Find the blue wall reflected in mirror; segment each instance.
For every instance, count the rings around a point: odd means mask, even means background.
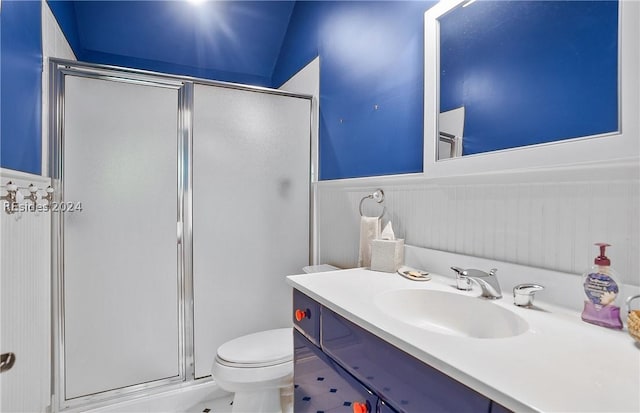
[[[473,154],[619,131],[618,101],[618,1],[484,1],[480,0],[457,8],[440,18],[440,113],[464,106],[463,155]]]

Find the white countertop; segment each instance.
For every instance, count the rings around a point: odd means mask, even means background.
[[[478,296],[480,291],[460,292],[455,289],[453,279],[434,275],[432,281],[422,282],[412,281],[395,274],[357,269],[312,274],[294,275],[286,278],[289,284],[352,322],[493,400],[515,411],[572,412],[640,412],[640,348],[626,331],[612,330],[581,322],[579,313],[536,300],[534,310],[513,306],[510,292],[504,291],[503,298],[491,302],[523,317],[529,323],[529,330],[519,336],[487,339],[462,337],[437,333],[401,322],[390,316],[373,304],[373,297],[384,292],[400,289],[429,289]]]

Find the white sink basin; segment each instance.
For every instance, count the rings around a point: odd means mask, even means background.
[[[375,296],[374,301],[376,306],[390,316],[404,323],[438,333],[457,336],[477,338],[502,338],[520,335],[528,330],[528,324],[523,318],[516,314],[484,299],[445,292],[420,289],[405,289],[386,292]]]

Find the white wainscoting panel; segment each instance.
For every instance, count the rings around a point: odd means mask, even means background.
[[[479,177],[433,180],[421,178],[371,178],[359,180],[325,181],[318,183],[318,201],[319,261],[345,268],[357,266],[359,223],[358,206],[360,199],[379,187],[384,190],[387,210],[383,224],[391,220],[397,235],[406,239],[405,244],[570,273],[581,273],[592,264],[597,252],[594,242],[607,242],[613,245],[606,252],[625,283],[640,286],[640,226],[639,222],[640,184],[637,165],[624,165],[611,172],[588,168],[567,173],[563,170],[514,175],[487,175]],[[380,212],[379,206],[373,202],[365,202],[365,213],[372,216]]]
[[[10,215],[4,212],[4,200],[0,212],[0,248],[1,252],[0,277],[0,353],[15,352],[16,360],[12,369],[0,375],[0,412],[44,412],[50,402],[51,353],[50,278],[50,212],[18,212]],[[32,183],[41,188],[46,188],[50,183],[50,179],[3,169],[0,175],[1,184],[5,185],[10,180],[19,186],[25,188]],[[3,188],[0,195],[7,195]]]

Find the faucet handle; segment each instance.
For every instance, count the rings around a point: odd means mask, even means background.
[[[466,291],[471,290],[471,280],[467,276],[467,270],[462,269],[458,267],[452,266],[451,269],[456,272],[456,287],[460,290]]]
[[[465,271],[465,270],[458,267],[452,266],[453,267],[449,267],[459,275],[464,275]]]
[[[519,284],[513,288],[514,302],[515,306],[530,307],[533,303],[533,301],[535,292],[543,290],[544,288],[543,286],[536,284]]]

